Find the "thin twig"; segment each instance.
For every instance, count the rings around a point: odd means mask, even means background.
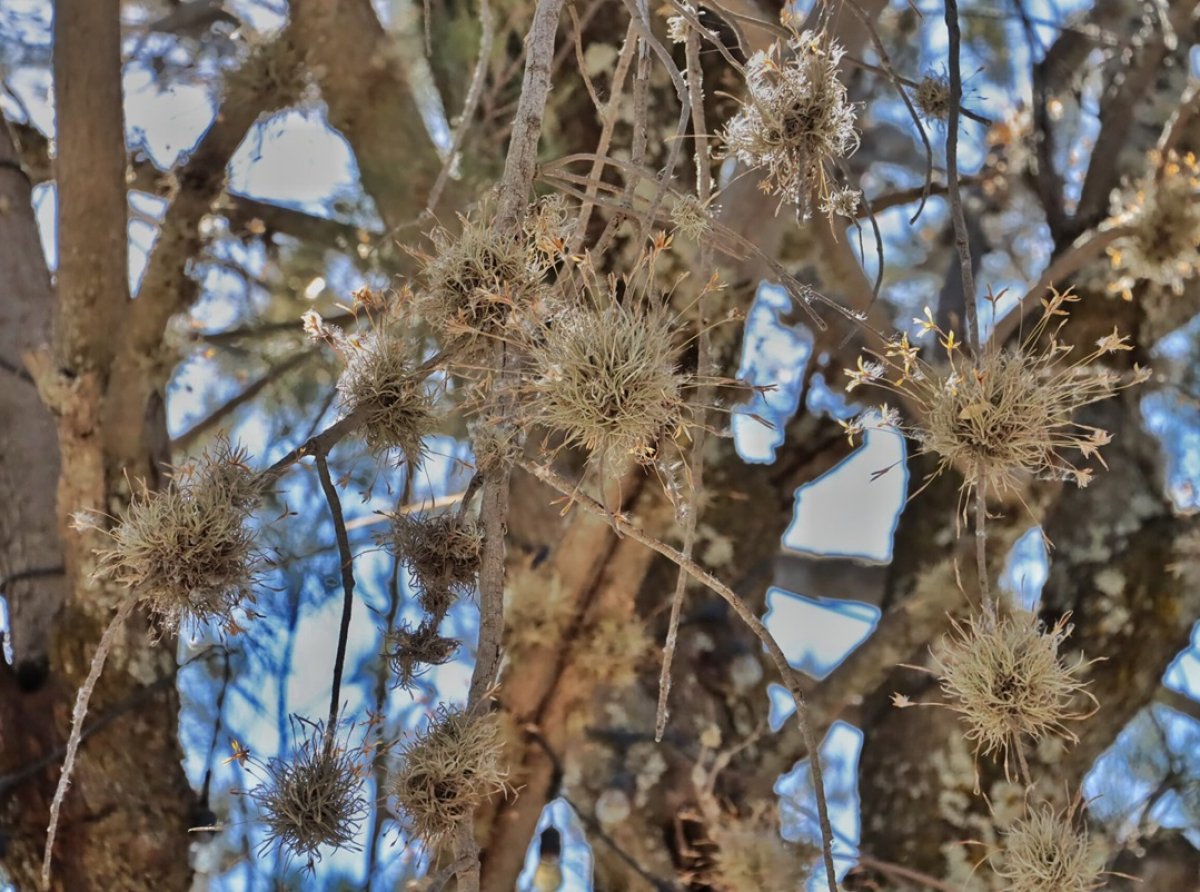
[[[573,485],[550,468],[524,458],[518,458],[515,463],[588,512],[607,521],[618,532],[626,535],[672,561],[694,579],[707,587],[722,598],[763,644],[796,705],[796,719],[809,754],[810,772],[817,803],[824,859],[830,892],[838,892],[832,854],[832,826],[829,820],[823,775],[819,754],[819,743],[811,727],[804,693],[798,673],[792,668],[780,646],[762,622],[736,592],[683,553],[652,536],[633,524],[621,514],[611,512],[602,504]]]
[[[964,298],[967,330],[966,339],[976,358],[980,357],[980,335],[978,327],[975,286],[969,240],[964,214],[958,174],[957,150],[958,146],[959,112],[962,96],[962,82],[960,62],[961,40],[957,0],[945,0],[945,19],[949,36],[948,74],[950,83],[950,107],[947,125],[946,146],[946,164],[949,202],[955,235],[955,246],[959,256]]]
[[[102,634],[85,680],[79,689],[72,715],[72,727],[58,784],[49,811],[50,815],[41,874],[42,889],[48,890],[50,886],[53,847],[61,809],[70,781],[83,732],[83,723],[92,694],[99,679],[108,654],[116,640],[118,633],[137,605],[136,599],[130,597],[123,602]]]
[[[701,207],[706,207],[711,196],[711,161],[705,134],[706,130],[702,88],[703,78],[699,55],[699,34],[694,26],[689,27],[685,43],[687,79],[690,89],[692,127],[696,138],[697,197]],[[693,405],[697,418],[690,453],[690,500],[687,506],[682,553],[690,560],[693,554],[701,493],[703,485],[704,451],[706,436],[704,407],[709,399],[709,386],[702,384],[695,392]],[[677,644],[679,624],[689,576],[680,568],[673,593],[667,633],[664,644],[656,712],[655,741],[661,742],[668,722],[672,663]],[[705,377],[710,359],[710,337],[701,303],[697,302],[697,374]],[[700,286],[706,289],[712,263],[712,249],[707,240],[701,247]]]
[[[343,603],[333,675],[333,679],[325,744],[328,753],[334,742],[351,618],[355,583],[353,571],[353,557],[350,547],[339,495],[329,472],[326,452],[316,452],[315,460],[321,485],[328,503],[334,526],[341,566],[341,575],[343,590]]]

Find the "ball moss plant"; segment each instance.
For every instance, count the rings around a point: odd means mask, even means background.
[[[1013,892],[1089,892],[1102,886],[1105,860],[1104,850],[1077,818],[1074,807],[1061,810],[1043,802],[1040,806],[1032,807],[1005,832],[1002,847],[991,856],[995,875],[1005,880],[1004,888]]]
[[[1032,616],[1019,612],[994,618],[985,614],[961,623],[957,622],[933,651],[933,667],[950,707],[960,715],[967,728],[966,736],[984,756],[1003,752],[1007,771],[1010,751],[1020,757],[1022,741],[1054,736],[1069,740],[1076,738],[1064,723],[1085,718],[1092,713],[1078,710],[1078,700],[1088,698],[1080,671],[1087,665],[1082,657],[1069,664],[1063,661],[1058,650],[1071,630],[1066,616],[1051,628],[1045,628]]]
[[[262,497],[254,474],[246,463],[246,453],[222,441],[210,452],[177,470],[166,488],[154,492],[142,487],[116,525],[105,532],[109,543],[97,552],[96,578],[123,586],[131,596],[146,606],[166,631],[214,622],[228,629],[236,628],[236,611],[254,600],[254,586],[266,562],[249,519]],[[100,526],[89,519],[87,525]]]
[[[728,123],[722,135],[727,152],[748,166],[765,169],[764,190],[804,205],[813,189],[822,199],[826,195],[825,166],[845,158],[857,148],[859,139],[855,126],[856,110],[839,76],[838,65],[845,51],[822,33],[806,32],[794,36],[785,46],[777,42],[767,51],[755,54],[745,68],[746,94],[740,110]]]
[[[923,78],[917,83],[912,95],[913,102],[919,114],[927,121],[947,121],[951,107],[951,96],[949,77],[928,71]]]
[[[582,447],[594,458],[616,462],[629,457],[645,462],[653,459],[659,436],[676,431],[684,422],[687,406],[683,395],[690,378],[680,370],[681,340],[672,309],[654,285],[654,260],[660,247],[670,242],[659,239],[657,248],[639,259],[630,273],[621,278],[597,276],[588,257],[578,262],[573,301],[546,321],[529,347],[529,367],[521,396],[528,420],[559,436],[562,445]]]
[[[316,724],[300,745],[287,757],[272,759],[264,765],[264,780],[251,794],[266,828],[264,851],[279,846],[288,857],[303,857],[311,869],[324,850],[352,847],[368,809],[363,793],[364,766],[359,762],[357,750],[351,750],[327,734],[323,725]]]
[[[386,638],[386,649],[384,655],[392,672],[395,686],[408,690],[430,667],[445,664],[457,654],[459,645],[456,640],[439,636],[436,620],[427,619],[415,628],[404,625],[389,632]]]
[[[476,584],[482,545],[482,533],[475,523],[448,513],[416,515],[399,513],[390,517],[390,528],[380,539],[384,547],[409,567],[420,586],[422,607],[429,615],[440,618],[456,597],[470,593]]]
[[[436,712],[423,732],[403,747],[399,763],[391,775],[389,789],[408,833],[434,848],[472,817],[477,806],[490,796],[504,790],[507,773],[502,761],[503,746],[500,725],[496,715],[443,709]]]

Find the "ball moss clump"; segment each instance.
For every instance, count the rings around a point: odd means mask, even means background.
[[[531,250],[526,237],[513,238],[496,231],[487,220],[461,217],[462,229],[456,236],[441,228],[432,233],[433,253],[417,255],[422,264],[421,285],[417,292],[416,307],[419,315],[441,336],[443,348],[459,353],[469,361],[504,337],[514,314],[532,307],[542,291],[544,272],[536,251]]]
[[[1083,826],[1078,826],[1072,809],[1061,811],[1044,802],[1040,807],[1031,809],[1011,826],[1004,835],[1003,846],[993,857],[994,872],[1006,881],[1005,888],[1013,892],[1089,892],[1103,885],[1102,877],[1105,860],[1102,848]]]
[[[173,631],[184,625],[202,625],[214,621],[228,628],[235,628],[235,610],[254,600],[254,587],[266,560],[256,544],[256,532],[249,520],[262,495],[243,451],[223,442],[194,463],[180,467],[166,489],[151,492],[143,487],[114,528],[106,531],[109,543],[98,551],[95,577],[125,587],[132,596],[145,604],[166,631]]]
[[[427,620],[414,629],[404,625],[387,634],[385,657],[392,672],[396,686],[407,689],[432,666],[443,665],[453,658],[459,646],[456,640],[439,636],[436,622]]]
[[[352,847],[368,809],[366,800],[362,794],[364,771],[354,752],[327,738],[323,725],[315,725],[313,731],[294,753],[286,758],[273,759],[266,765],[266,779],[252,794],[266,829],[265,850],[279,845],[288,857],[303,856],[310,867],[320,859],[322,850]]]
[[[947,121],[951,108],[951,91],[948,77],[929,72],[917,84],[913,94],[913,102],[919,114],[928,121]]]
[[[431,514],[419,515],[397,514],[392,516],[390,528],[382,539],[382,545],[410,568],[421,587],[422,608],[431,616],[441,617],[455,597],[470,593],[474,588],[479,568],[482,545],[482,533],[476,524],[451,514]]]
[[[682,392],[687,379],[678,366],[680,352],[675,326],[668,307],[644,301],[620,302],[609,288],[595,300],[563,311],[546,324],[544,335],[530,348],[530,372],[525,401],[532,421],[561,436],[565,445],[581,447],[600,460],[631,456],[642,462],[653,458],[656,439],[680,426],[686,405]]]
[[[1011,614],[996,618],[983,615],[955,625],[934,650],[933,669],[940,678],[943,692],[967,725],[967,736],[985,756],[1003,751],[1007,765],[1009,748],[1021,746],[1021,739],[1038,740],[1049,735],[1075,739],[1063,722],[1084,718],[1072,704],[1085,688],[1078,675],[1086,662],[1081,658],[1069,666],[1060,659],[1059,648],[1070,632],[1066,617],[1050,628],[1045,628],[1030,614]]]
[[[494,714],[477,714],[440,708],[423,733],[404,747],[400,760],[390,779],[389,789],[408,832],[433,848],[473,815],[476,808],[487,798],[504,790],[507,772],[502,762],[503,745],[499,721]]]
[[[411,467],[419,465],[424,453],[424,438],[433,428],[435,417],[432,399],[422,378],[414,373],[411,358],[411,346],[403,335],[388,327],[380,327],[363,336],[343,338],[341,351],[345,359],[345,367],[337,383],[343,408],[348,414],[361,413],[363,433],[369,448],[376,453],[399,451]]]

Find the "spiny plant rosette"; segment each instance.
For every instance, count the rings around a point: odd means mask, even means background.
[[[717,849],[713,857],[713,866],[704,880],[722,892],[744,892],[749,889],[761,892],[790,892],[804,888],[811,876],[811,866],[815,851],[807,846],[788,841],[780,835],[777,818],[771,810],[759,809],[747,817],[728,817],[710,831]]]
[[[1105,860],[1103,849],[1076,820],[1075,809],[1058,810],[1046,802],[1039,807],[1032,807],[1005,832],[1002,849],[992,855],[994,873],[1006,881],[1005,888],[1011,892],[1089,892],[1102,886]]]
[[[1022,741],[1054,736],[1073,742],[1076,738],[1063,722],[1085,719],[1090,713],[1080,713],[1076,707],[1079,696],[1089,697],[1079,676],[1086,663],[1082,657],[1070,665],[1063,662],[1058,651],[1071,630],[1066,616],[1051,628],[1045,628],[1031,615],[1017,612],[996,618],[988,614],[974,617],[964,623],[954,622],[952,629],[933,651],[933,668],[951,708],[959,714],[968,728],[966,736],[984,756],[1003,752],[1007,774],[1010,750],[1019,753]]]
[[[228,630],[236,630],[235,612],[254,600],[254,587],[265,561],[249,521],[262,496],[253,473],[246,463],[246,453],[223,441],[197,461],[178,468],[166,489],[152,492],[143,487],[115,527],[106,531],[110,545],[97,551],[96,577],[128,588],[129,594],[147,606],[165,630],[172,631],[186,625],[201,625],[215,621]],[[83,524],[97,526],[92,519],[83,519]]]
[[[812,190],[822,199],[827,195],[826,164],[840,160],[855,152],[860,141],[855,126],[856,109],[839,77],[838,65],[845,52],[823,34],[807,31],[788,40],[786,47],[777,42],[767,51],[755,53],[745,68],[747,94],[738,113],[728,123],[722,136],[728,153],[750,167],[766,169],[763,189],[806,207]]]
[[[1116,331],[1100,339],[1092,352],[1071,362],[1068,358],[1073,348],[1057,339],[1068,314],[1064,306],[1079,299],[1068,291],[1043,300],[1044,314],[1018,348],[1011,349],[988,342],[977,361],[965,354],[954,332],[941,330],[926,307],[925,318],[914,320],[924,333],[934,332],[945,352],[946,362],[935,366],[923,358],[905,334],[892,340],[882,353],[869,351],[870,360],[860,357],[856,369],[846,369],[848,392],[861,385],[874,385],[899,395],[916,417],[911,423],[901,422],[897,411],[883,407],[884,423],[898,427],[917,441],[922,453],[934,453],[940,460],[935,475],[952,466],[963,472],[963,499],[978,486],[991,493],[1016,491],[1029,476],[1073,481],[1082,488],[1092,480],[1092,469],[1078,467],[1066,457],[1071,452],[1102,461],[1098,450],[1112,439],[1107,431],[1072,421],[1075,411],[1149,378],[1149,370],[1134,365],[1132,375],[1124,376],[1096,364],[1101,357],[1132,349]],[[843,423],[852,438],[872,422],[864,417]]]
[[[481,352],[508,338],[514,321],[525,317],[543,295],[547,257],[526,232],[515,238],[496,231],[486,213],[482,212],[475,218],[460,216],[461,231],[456,235],[441,227],[431,233],[432,253],[413,251],[422,265],[415,305],[417,313],[440,336],[442,347],[467,363],[484,361]],[[541,221],[549,227],[553,222],[552,216],[534,212],[532,222]]]
[[[398,300],[389,301],[366,288],[355,294],[354,311],[366,315],[365,331],[347,332],[326,324],[315,310],[304,314],[305,327],[311,337],[328,342],[344,361],[344,368],[337,385],[343,411],[347,414],[362,413],[362,431],[369,448],[376,454],[396,450],[412,468],[420,464],[424,449],[424,437],[431,431],[434,421],[433,401],[422,376],[415,373],[414,346],[400,326],[396,311]]]
[[[563,446],[580,446],[598,460],[618,463],[629,456],[643,463],[653,460],[659,438],[683,425],[687,407],[682,393],[690,378],[679,370],[680,339],[667,296],[660,293],[655,282],[657,254],[670,244],[670,239],[661,235],[626,276],[601,278],[589,257],[580,258],[566,288],[574,291],[572,304],[544,321],[528,350],[529,366],[521,397],[529,421],[561,436]]]
[[[326,849],[352,848],[368,809],[363,793],[364,767],[359,760],[360,750],[352,749],[328,734],[323,723],[312,724],[303,741],[288,757],[272,759],[259,767],[266,775],[251,795],[259,810],[266,832],[260,856],[278,844],[288,857],[302,856],[311,870]]]
[[[489,797],[505,790],[506,770],[501,761],[503,745],[497,715],[450,710],[440,707],[421,734],[403,746],[399,763],[391,775],[389,789],[409,833],[431,847],[436,847],[473,815],[477,806]]]
[[[948,119],[951,106],[949,78],[929,71],[915,86],[912,96],[913,102],[919,114],[927,121],[944,121]]]
[[[1114,192],[1113,225],[1130,227],[1133,233],[1108,248],[1113,268],[1122,275],[1110,285],[1110,290],[1121,293],[1126,299],[1132,299],[1132,289],[1138,281],[1148,281],[1181,295],[1185,282],[1200,272],[1200,166],[1195,155],[1190,152],[1182,156],[1171,153],[1166,159],[1152,158],[1152,173],[1123,190]]]

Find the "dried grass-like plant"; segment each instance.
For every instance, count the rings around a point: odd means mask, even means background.
[[[1095,350],[1073,361],[1067,358],[1074,348],[1057,339],[1068,314],[1065,305],[1078,299],[1069,291],[1044,300],[1044,314],[1018,348],[1010,349],[988,344],[977,361],[964,354],[954,332],[941,330],[926,307],[925,318],[915,320],[924,332],[935,332],[946,352],[947,364],[935,366],[924,360],[905,334],[891,341],[884,353],[872,353],[869,362],[860,357],[857,369],[847,369],[848,391],[867,383],[899,394],[918,416],[910,426],[900,422],[898,414],[885,408],[884,422],[899,427],[917,440],[923,453],[935,453],[940,459],[936,474],[954,465],[964,474],[963,498],[980,485],[990,493],[1013,491],[1029,476],[1071,480],[1081,487],[1091,482],[1092,469],[1078,467],[1066,457],[1070,451],[1085,459],[1100,458],[1099,448],[1111,441],[1108,431],[1073,421],[1076,410],[1106,398],[1122,388],[1148,380],[1149,370],[1136,366],[1127,378],[1096,364],[1102,356],[1132,349],[1116,331],[1099,340]],[[867,422],[861,419],[845,424],[851,435],[861,431]]]
[[[933,652],[933,668],[952,709],[959,713],[968,727],[967,736],[984,755],[1003,752],[1007,772],[1010,749],[1018,752],[1023,739],[1037,740],[1050,735],[1073,741],[1077,738],[1063,723],[1086,718],[1090,713],[1080,713],[1074,704],[1080,695],[1089,697],[1079,676],[1086,663],[1082,657],[1069,666],[1061,660],[1058,649],[1071,630],[1066,616],[1047,630],[1032,615],[1020,613],[993,618],[986,614],[955,625]]]
[[[310,870],[321,857],[321,849],[352,848],[368,808],[363,793],[364,769],[357,757],[357,750],[348,749],[327,734],[323,724],[315,724],[298,748],[289,757],[270,760],[265,766],[266,778],[252,793],[266,828],[264,852],[279,844],[288,857],[303,856]]]
[[[506,337],[515,313],[526,311],[535,304],[542,292],[545,269],[543,255],[524,238],[515,239],[492,228],[488,220],[460,217],[462,228],[458,236],[439,228],[432,233],[433,253],[415,252],[422,265],[422,285],[415,300],[418,313],[443,338],[443,347],[471,357],[480,349]],[[553,216],[535,214],[532,220],[545,222]]]
[[[165,490],[152,492],[143,487],[114,528],[105,531],[110,545],[97,551],[96,577],[127,587],[132,596],[145,604],[166,630],[175,630],[184,625],[217,621],[228,629],[236,628],[234,611],[255,599],[253,589],[265,561],[249,519],[261,496],[254,474],[246,463],[246,453],[223,442],[196,462],[180,467]]]
[[[913,92],[913,102],[919,114],[927,121],[947,121],[951,107],[950,86],[949,77],[928,71],[917,84]]]
[[[626,277],[600,279],[587,257],[578,265],[579,300],[545,322],[529,350],[530,373],[523,385],[523,403],[530,421],[562,436],[563,444],[582,447],[601,461],[629,456],[645,462],[654,458],[656,441],[665,432],[672,432],[683,423],[686,406],[682,393],[689,378],[679,370],[680,343],[670,307],[653,286],[656,254],[670,242],[660,238],[653,250],[644,255]]]
[[[506,770],[502,762],[503,743],[497,715],[448,710],[442,706],[432,718],[425,732],[404,746],[399,764],[390,777],[390,791],[410,833],[430,846],[435,846],[452,834],[486,798],[505,789]]]
[[[1031,808],[1025,816],[1018,820],[1005,832],[1003,848],[992,856],[995,874],[1007,881],[1006,889],[1012,892],[1089,892],[1102,886],[1105,860],[1103,849],[1077,820],[1073,808],[1060,811],[1046,802],[1038,808]]]
[[[860,142],[855,126],[856,109],[839,77],[838,65],[845,51],[822,34],[807,31],[790,39],[785,48],[777,42],[767,51],[757,53],[746,66],[747,95],[738,113],[728,123],[722,136],[728,153],[751,167],[765,168],[764,189],[804,205],[813,189],[822,199],[827,192],[825,165],[851,155]]]
[[[427,620],[414,629],[404,625],[387,634],[385,657],[395,677],[395,685],[407,689],[432,666],[443,665],[453,658],[459,646],[456,640],[439,636],[436,622]]]
[[[479,566],[483,534],[474,523],[451,514],[410,515],[401,513],[392,516],[389,530],[382,538],[382,544],[393,554],[409,566],[421,586],[422,607],[428,615],[440,618],[456,597],[473,591]]]
[[[1150,175],[1122,191],[1114,194],[1113,224],[1132,227],[1133,233],[1108,248],[1113,268],[1122,274],[1109,287],[1131,300],[1133,286],[1140,280],[1147,280],[1181,295],[1185,283],[1200,272],[1200,166],[1195,155],[1190,152],[1182,156],[1172,153],[1164,159],[1152,158],[1154,169]]]

